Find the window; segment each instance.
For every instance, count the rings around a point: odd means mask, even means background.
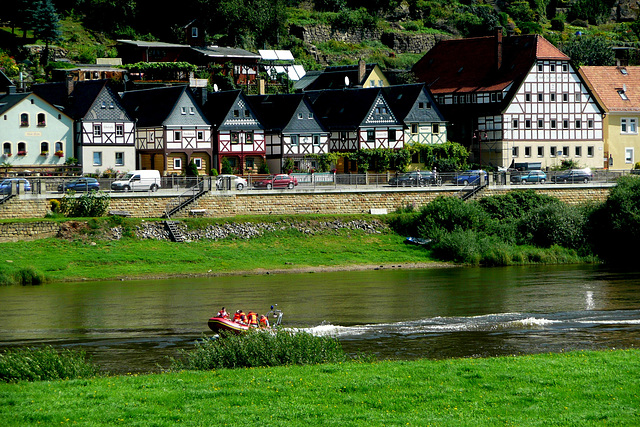
[[[551,157],[555,157],[557,153],[556,152],[556,148],[557,147],[553,146],[551,147],[550,148],[550,155]]]
[[[192,159],[197,169],[202,169],[202,159],[197,157]]]
[[[580,129],[581,127],[581,120],[576,120],[575,123],[575,127],[576,129]]]
[[[525,157],[531,157],[531,148],[532,147],[528,146],[523,149],[525,150],[524,153]]]
[[[518,157],[519,153],[519,147],[514,147],[516,146],[512,147],[512,156],[514,157]]]
[[[313,119],[313,114],[314,113],[310,112],[308,114],[308,119]]]
[[[378,86],[381,87],[383,86],[383,82],[382,80],[378,80]]]
[[[375,80],[370,80],[370,85],[371,87],[375,87],[376,85],[376,84]]]
[[[55,152],[59,152],[62,153],[63,151],[63,145],[61,141],[55,143]]]
[[[181,139],[181,131],[174,131],[174,141],[180,141]]]
[[[538,64],[538,72],[543,72],[544,67],[542,63]]]
[[[102,166],[102,152],[93,152],[93,166]]]
[[[537,97],[539,102],[543,102],[543,97],[544,97],[543,93],[538,93],[538,96]]]
[[[315,146],[319,146],[320,144],[320,135],[316,134],[314,134],[312,138],[314,147]]]
[[[568,66],[567,64],[563,64],[562,66],[562,70],[563,72],[567,72],[568,70]]]
[[[191,37],[196,38],[198,37],[198,27],[192,27],[191,30]]]
[[[197,131],[197,140],[199,141],[203,141],[204,139],[204,131]]]
[[[550,66],[550,70],[551,72],[555,72],[555,64],[551,64]]]
[[[580,92],[576,92],[575,95],[575,100],[576,102],[580,102],[581,100],[581,94]]]
[[[123,136],[124,134],[124,126],[121,124],[116,124],[115,128],[116,132],[116,136]]]
[[[568,99],[569,97],[567,93],[563,93],[562,96],[562,101],[564,102],[568,102]]]
[[[556,129],[557,124],[555,119],[551,119],[550,121],[550,125],[551,129]]]
[[[512,124],[514,129],[517,129],[518,127],[518,121],[517,119],[513,119]]]
[[[23,127],[28,127],[29,125],[29,117],[28,113],[22,113],[20,116],[20,126]]]
[[[629,99],[624,90],[620,89],[617,91],[622,100],[629,100]]]
[[[298,119],[302,119],[303,118],[303,114],[302,113],[298,113],[297,116]]]
[[[44,113],[38,113],[37,118],[37,126],[42,127],[46,126],[46,118]]]
[[[582,153],[581,146],[576,146],[575,149],[575,156],[577,157],[581,157]]]
[[[190,115],[194,115],[195,113],[195,109],[194,107],[190,107],[189,109],[189,113]]]
[[[569,125],[567,124],[569,123],[568,120],[563,120],[563,127],[564,129],[568,129]]]
[[[96,136],[101,136],[101,125],[97,124],[94,124],[93,129],[93,135]]]
[[[637,119],[635,118],[621,118],[620,121],[621,130],[621,134],[637,134]]]
[[[531,121],[530,119],[526,119],[525,122],[525,127],[526,129],[530,129],[531,127]]]
[[[366,136],[366,140],[369,142],[371,142],[375,140],[375,131],[371,130],[368,130]]]
[[[538,119],[538,127],[539,129],[543,129],[544,127],[544,123],[542,119]]]
[[[435,134],[439,134],[439,124],[432,124],[432,133]]]
[[[181,170],[182,168],[182,159],[180,158],[174,158],[173,161],[173,169],[177,170]]]
[[[544,147],[542,146],[538,146],[537,149],[537,156],[539,157],[543,157],[544,155]]]
[[[21,155],[23,156],[27,154],[27,147],[25,142],[19,142],[18,145],[18,150],[17,155]]]
[[[186,107],[182,106],[184,107],[181,107],[181,113],[182,115],[186,115],[187,113]]]
[[[555,102],[556,100],[556,95],[555,93],[551,93],[550,96],[550,100],[551,102]]]
[[[589,157],[593,157],[594,155],[594,147],[592,146],[588,146],[587,149],[587,156]]]
[[[245,118],[249,118],[250,116],[250,111],[248,110],[244,110],[244,116]]]
[[[8,155],[6,154],[11,154],[11,143],[7,142],[6,141],[3,145],[3,154]]]
[[[237,117],[236,118],[240,116],[240,114],[239,110],[235,109],[233,112],[233,117]]]
[[[418,124],[411,124],[411,134],[418,134]]]
[[[41,142],[40,147],[40,152],[43,154],[48,154],[49,150],[49,143],[47,142]]]
[[[246,158],[245,161],[245,166],[247,169],[251,169],[254,168],[254,158]]]
[[[298,146],[299,142],[299,136],[297,135],[291,135],[291,145],[294,146]]]
[[[531,100],[531,95],[530,93],[526,93],[525,96],[525,100],[526,102],[530,102]]]
[[[588,120],[588,128],[593,128],[593,120],[589,119],[591,120]]]
[[[562,153],[564,156],[568,156],[569,154],[569,148],[568,146],[564,146],[563,149]]]
[[[345,141],[347,138],[347,132],[341,131],[340,134],[340,139],[341,141]]]
[[[239,133],[237,132],[231,132],[231,143],[234,144],[238,144],[239,142]]]
[[[395,142],[396,140],[396,130],[394,129],[389,129],[388,132],[388,138],[389,142]]]
[[[424,102],[419,102],[418,105],[418,109],[424,109]]]
[[[116,152],[115,155],[115,165],[118,166],[124,166],[124,152]]]
[[[102,101],[101,105],[101,109],[106,109],[106,102]]]
[[[254,140],[254,133],[250,131],[245,133],[245,144],[253,144]]]
[[[632,164],[634,160],[634,149],[629,147],[625,148],[625,163],[630,164]]]

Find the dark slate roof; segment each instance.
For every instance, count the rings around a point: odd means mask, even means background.
[[[6,76],[2,70],[0,70],[0,92],[8,92],[8,88],[11,86],[14,86],[14,83]]]
[[[232,90],[228,91],[220,91],[207,94],[207,101],[202,108],[203,113],[212,125],[212,130],[215,132],[224,121],[227,115],[235,103],[236,99],[240,96],[241,92],[240,90]]]
[[[276,95],[261,95],[249,96],[248,98],[266,129],[273,131],[281,131],[285,129],[295,114],[301,103],[304,102],[305,94],[280,94]]]
[[[123,104],[129,112],[137,121],[137,125],[142,127],[159,126],[164,122],[171,113],[181,97],[188,88],[185,86],[173,86],[169,87],[135,90],[122,93]]]
[[[2,114],[7,111],[8,111],[23,100],[31,94],[29,93],[21,93],[17,94],[8,94],[0,96],[0,114]]]
[[[396,85],[382,88],[383,95],[387,101],[390,108],[399,120],[405,121],[415,105],[423,90],[429,103],[431,103],[431,108],[426,110],[426,114],[425,119],[429,121],[444,121],[443,117],[423,83],[418,84]]]
[[[359,81],[358,77],[359,73],[359,65],[345,65],[343,66],[338,66],[326,67],[324,71],[317,75],[313,74],[303,81],[296,84],[295,88],[306,91],[328,89],[342,89],[347,87],[345,84],[345,77],[349,77],[349,87],[356,85],[362,85],[364,81]],[[377,64],[366,64],[365,78],[372,72]]]
[[[342,130],[357,129],[364,121],[373,104],[380,92],[380,88],[375,88],[361,89],[326,90],[307,93],[312,101],[315,113],[329,130]]]

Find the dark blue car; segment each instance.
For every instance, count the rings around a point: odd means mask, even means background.
[[[481,176],[484,176],[484,182],[488,181],[488,173],[483,170],[467,170],[457,175],[456,180],[456,185],[462,185],[477,184]]]
[[[58,185],[58,191],[65,192],[70,190],[78,192],[85,191],[97,191],[100,189],[99,182],[95,178],[85,177],[81,177],[83,178],[78,178],[66,183]]]
[[[31,192],[31,184],[27,179],[23,178],[10,178],[8,179],[4,179],[0,184],[0,194],[10,194],[13,183],[16,183],[16,186],[20,183],[23,183],[25,192]]]

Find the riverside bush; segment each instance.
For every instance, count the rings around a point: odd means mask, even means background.
[[[259,330],[251,330],[246,333],[238,335],[223,332],[218,339],[206,339],[201,342],[196,342],[194,350],[182,350],[180,359],[171,359],[171,370],[206,370],[228,368],[261,367],[288,365],[300,365],[343,362],[349,360],[337,339],[328,337],[320,337],[304,332],[298,332],[286,330],[265,331]]]
[[[86,355],[83,351],[79,351],[66,349],[60,352],[57,351],[50,346],[42,348],[24,348],[6,351],[0,355],[0,381],[6,382],[27,381],[41,381],[63,379],[72,379],[93,377],[98,373],[98,368],[87,360]]]
[[[0,271],[0,286],[19,285],[27,286],[30,285],[39,285],[45,282],[45,277],[43,273],[30,266],[12,270],[6,267],[2,268]]]
[[[549,247],[553,245],[559,245],[566,248],[575,249],[579,249],[585,246],[586,242],[585,237],[585,228],[587,219],[581,208],[564,204],[549,204],[534,210],[523,216],[519,223],[519,234],[524,243],[530,243],[542,247]]]

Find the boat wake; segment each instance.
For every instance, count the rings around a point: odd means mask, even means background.
[[[298,329],[319,336],[330,336],[345,339],[353,338],[395,336],[399,335],[410,336],[417,336],[466,332],[502,333],[536,331],[564,331],[594,328],[617,328],[632,327],[640,324],[640,310],[618,310],[616,311],[589,311],[543,314],[521,313],[507,313],[493,314],[469,317],[435,317],[416,320],[388,323],[343,326],[325,322],[317,326]]]

